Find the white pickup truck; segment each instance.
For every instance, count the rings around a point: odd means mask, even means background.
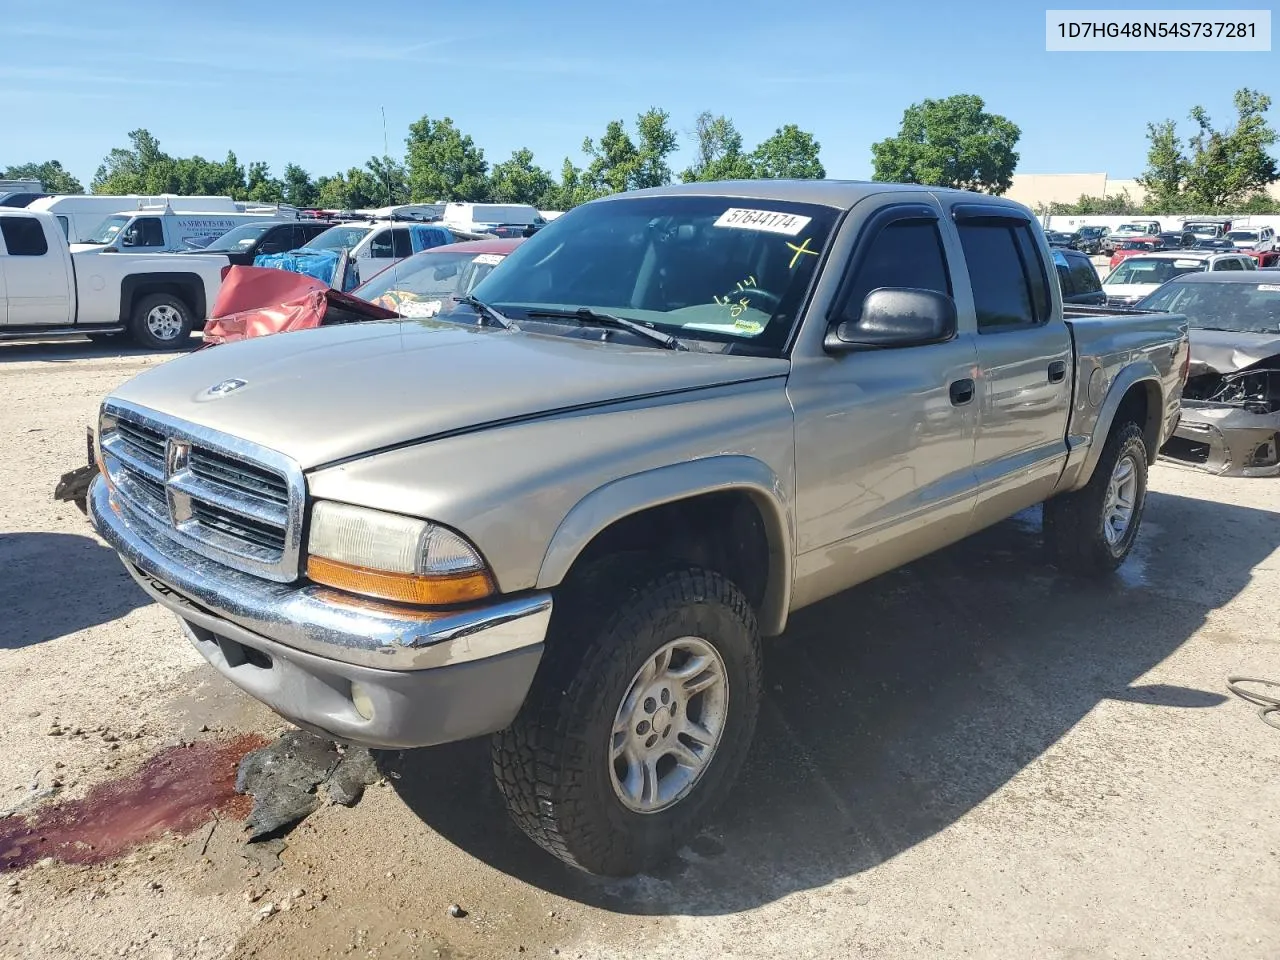
[[[203,321],[217,294],[229,262],[225,255],[172,256],[122,253],[106,257],[95,252],[73,253],[55,217],[49,213],[7,208],[0,212],[0,340],[88,335],[91,339],[127,333],[141,346],[158,350],[175,349],[186,343],[195,324]]]

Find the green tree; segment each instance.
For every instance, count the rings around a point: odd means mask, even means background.
[[[751,155],[752,176],[771,179],[822,179],[827,174],[819,158],[820,145],[811,133],[801,130],[795,124],[786,124],[757,146]]]
[[[1178,212],[1183,205],[1182,192],[1187,170],[1187,164],[1181,139],[1177,135],[1175,123],[1170,119],[1159,123],[1151,123],[1147,125],[1148,150],[1146,171],[1138,180],[1146,192],[1146,206],[1151,212],[1166,213]]]
[[[743,153],[743,140],[732,121],[723,115],[716,115],[704,110],[696,119],[693,135],[696,143],[694,163],[680,175],[683,182],[698,182],[752,178],[755,174],[755,168],[749,157]]]
[[[52,160],[41,163],[29,163],[10,166],[0,171],[0,179],[19,180],[38,180],[43,186],[45,191],[54,194],[84,194],[84,188],[80,181],[62,167],[60,161]]]
[[[583,173],[582,180],[586,187],[597,195],[626,191],[630,188],[639,160],[638,150],[621,120],[615,120],[608,123],[598,145],[589,138],[584,139],[582,151],[592,159]]]
[[[536,204],[540,210],[549,210],[566,211],[581,203],[594,198],[597,194],[585,184],[583,171],[574,164],[571,159],[566,157],[562,166],[560,183],[553,181]]]
[[[488,166],[482,149],[476,146],[471,137],[460,132],[449,117],[436,121],[424,116],[410,126],[407,147],[408,182],[413,200],[418,202],[451,201],[483,201],[489,193]]]
[[[311,207],[317,203],[317,189],[308,172],[296,164],[290,163],[285,166],[282,181],[282,193],[284,201],[299,207]]]
[[[1184,192],[1189,205],[1198,210],[1220,210],[1241,203],[1280,178],[1275,159],[1267,151],[1277,140],[1277,132],[1266,122],[1265,115],[1271,104],[1271,97],[1244,87],[1234,94],[1234,104],[1237,114],[1235,125],[1222,130],[1214,130],[1206,111],[1200,106],[1193,107],[1189,115],[1199,129],[1188,141],[1191,155],[1186,167]]]
[[[678,145],[677,135],[669,128],[669,114],[657,108],[651,108],[637,116],[636,127],[637,135],[634,141],[621,120],[610,121],[598,144],[588,137],[584,142],[582,151],[592,158],[582,176],[582,185],[578,192],[579,202],[597,196],[629,190],[665,185],[671,181],[669,158]]]
[[[906,109],[898,135],[873,144],[874,180],[923,184],[983,191],[999,195],[1008,190],[1018,158],[1015,148],[1020,136],[1020,129],[1005,117],[986,112],[983,98],[970,94],[959,94],[940,100],[925,100]]]
[[[162,152],[155,137],[143,127],[128,133],[130,147],[112,149],[99,167],[91,183],[94,194],[115,195],[137,193],[148,194],[165,192],[163,188],[152,189],[157,180],[167,182],[172,174],[172,158]]]
[[[1075,203],[1054,202],[1037,212],[1055,215],[1132,215],[1143,212],[1141,206],[1133,201],[1126,190],[1119,193],[1100,197],[1082,194]]]
[[[247,167],[245,189],[245,198],[254,201],[264,203],[278,203],[283,201],[283,183],[278,179],[271,176],[268,165],[264,162],[253,162]]]
[[[513,152],[509,160],[493,165],[490,177],[490,189],[491,199],[497,202],[539,204],[555,186],[554,180],[549,172],[534,163],[532,152],[525,147]]]
[[[662,186],[671,183],[672,173],[668,162],[670,155],[678,148],[678,136],[669,126],[670,114],[654,106],[637,117],[637,162],[630,186],[637,189]]]
[[[409,202],[410,195],[408,170],[404,164],[385,154],[383,157],[371,157],[366,164],[366,169],[376,182],[379,199],[375,206],[404,204]]]

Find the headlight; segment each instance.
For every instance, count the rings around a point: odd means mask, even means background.
[[[307,574],[312,581],[354,593],[397,602],[425,605],[443,605],[463,603],[481,599],[495,592],[494,582],[480,553],[460,535],[427,521],[331,501],[320,501],[313,507],[308,544]]]

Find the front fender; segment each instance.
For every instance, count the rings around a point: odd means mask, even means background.
[[[563,519],[552,538],[543,559],[537,581],[537,588],[549,588],[561,583],[580,554],[598,534],[618,520],[650,508],[704,494],[736,490],[747,492],[760,511],[766,530],[770,561],[764,601],[759,612],[760,630],[767,635],[779,634],[785,625],[792,590],[794,533],[784,487],[772,469],[761,461],[746,455],[716,455],[652,469],[611,481],[581,498]]]

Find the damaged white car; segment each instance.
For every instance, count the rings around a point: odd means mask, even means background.
[[[1180,424],[1161,452],[1167,456],[1202,468],[1214,474],[1250,477],[1280,476],[1280,273],[1270,277],[1266,272],[1190,273],[1169,281],[1138,304],[1139,309],[1177,312],[1187,316],[1192,362],[1183,395]]]

